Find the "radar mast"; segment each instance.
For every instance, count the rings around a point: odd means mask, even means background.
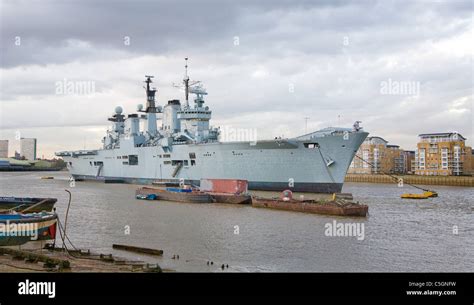
[[[146,83],[146,87],[144,87],[146,91],[147,98],[147,102],[145,112],[150,113],[156,113],[158,112],[155,104],[155,98],[156,88],[150,88],[150,84],[152,83],[152,78],[154,78],[154,76],[145,75],[146,79],[144,82]]]
[[[201,82],[199,81],[190,81],[190,79],[188,75],[188,57],[185,58],[185,72],[183,80],[183,85],[177,85],[173,83],[173,87],[180,88],[184,89],[185,93],[185,103],[184,107],[185,109],[189,109],[189,93],[193,93],[194,87],[193,86],[197,85]]]

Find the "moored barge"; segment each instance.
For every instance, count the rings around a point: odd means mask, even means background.
[[[136,196],[145,195],[152,195],[152,194],[156,196],[155,200],[160,200],[181,202],[194,203],[212,203],[213,201],[212,197],[209,194],[196,191],[184,192],[172,191],[155,188],[143,187],[136,190]]]
[[[292,199],[286,200],[272,198],[272,199],[257,197],[252,197],[252,206],[259,208],[266,208],[291,211],[310,213],[326,215],[365,217],[368,212],[368,206],[350,202],[333,201],[321,202],[313,200],[296,200]]]

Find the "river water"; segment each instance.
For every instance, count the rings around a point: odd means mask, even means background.
[[[70,188],[68,172],[0,172],[0,196],[58,197],[57,212],[64,219],[68,196],[64,189],[70,190],[73,195],[68,221],[68,235],[76,247],[159,264],[164,268],[183,272],[221,272],[221,264],[229,264],[229,272],[385,272],[474,272],[474,189],[466,187],[429,186],[439,192],[439,197],[421,201],[400,199],[400,193],[418,191],[409,187],[400,188],[395,184],[345,183],[343,191],[353,193],[355,200],[369,205],[369,216],[365,218],[344,218],[221,204],[193,204],[159,201],[135,200],[134,195],[137,186],[126,184],[106,184],[94,182],[78,182]],[[326,236],[326,224],[333,224],[334,219],[337,223],[364,223],[364,239],[353,236]],[[114,243],[161,249],[165,251],[162,258],[134,254],[111,249]],[[54,176],[55,180],[41,180],[42,175]],[[179,260],[171,258],[179,254]]]

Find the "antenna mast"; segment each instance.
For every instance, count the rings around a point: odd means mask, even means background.
[[[177,85],[173,83],[173,86],[177,88],[183,89],[184,86],[185,96],[185,103],[184,107],[185,109],[189,109],[189,94],[191,93],[196,94],[200,94],[202,100],[202,95],[203,95],[207,94],[203,88],[196,86],[201,82],[199,81],[190,81],[190,79],[188,75],[188,57],[186,57],[185,60],[185,72],[183,80],[183,85]]]
[[[188,70],[187,72],[188,67],[187,63],[188,61],[188,57],[186,57],[185,60],[185,73],[183,81],[185,89],[185,93],[186,107],[187,109],[189,106],[189,81]]]
[[[147,98],[147,103],[145,112],[152,113],[156,113],[157,111],[155,103],[155,96],[156,90],[155,88],[151,88],[150,85],[152,82],[151,78],[154,78],[154,76],[146,75],[146,81],[145,79],[146,87],[145,87]]]

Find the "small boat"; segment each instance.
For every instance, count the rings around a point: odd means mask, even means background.
[[[5,210],[13,209],[18,210],[23,210],[32,207],[28,212],[39,212],[44,211],[51,212],[54,206],[58,199],[54,198],[43,198],[21,197],[0,197],[0,211]],[[31,206],[36,205],[35,208]],[[43,202],[40,204],[38,203]]]
[[[55,239],[57,226],[57,217],[56,213],[46,212],[42,212],[40,213],[30,213],[26,214],[16,213],[0,213],[0,246],[11,246],[22,245],[30,241],[42,241]]]
[[[147,200],[156,200],[156,197],[158,197],[154,194],[147,194],[149,195],[142,194],[138,194],[137,196],[136,194],[136,199]]]
[[[401,195],[401,198],[404,199],[427,199],[431,197],[438,197],[438,195],[436,192],[430,191],[426,191],[421,194],[417,194],[407,193]]]
[[[146,187],[142,187],[136,191],[136,195],[147,195],[154,194],[157,200],[174,201],[180,202],[197,203],[212,203],[213,201],[211,195],[201,192],[192,190],[189,192],[187,191],[185,192],[159,189],[155,188]]]
[[[252,197],[252,207],[267,208],[291,211],[310,213],[327,215],[346,216],[354,216],[365,217],[368,212],[368,206],[352,202],[336,201],[321,202],[313,200],[298,200],[287,198],[282,199],[280,198],[272,198],[270,199],[258,197]]]

